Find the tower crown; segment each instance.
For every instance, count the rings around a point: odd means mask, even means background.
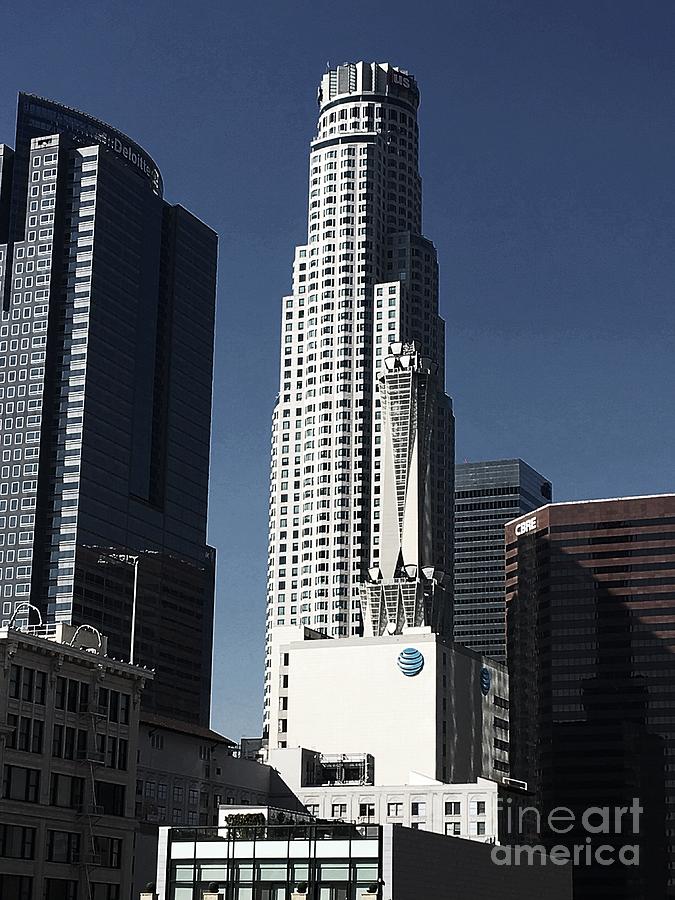
[[[420,94],[415,80],[411,73],[387,63],[347,62],[333,69],[329,69],[324,75],[319,86],[317,98],[321,112],[334,101],[354,95],[375,95],[392,99],[397,104],[405,104],[415,112],[419,104]]]

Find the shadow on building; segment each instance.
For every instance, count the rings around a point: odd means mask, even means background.
[[[669,684],[675,693],[675,658],[669,645],[642,618],[638,594],[633,603],[622,600],[612,592],[628,585],[622,580],[603,582],[541,535],[525,535],[519,539],[517,580],[511,582],[508,606],[508,643],[511,707],[511,770],[513,777],[528,781],[542,819],[541,842],[546,846],[584,847],[574,871],[574,900],[658,900],[675,895],[668,887],[669,859],[673,854],[674,815],[672,785],[668,783],[668,753],[675,751],[675,698],[667,693]],[[636,846],[640,865],[598,864],[594,854],[603,844],[615,847]],[[564,835],[547,826],[546,815],[558,806],[573,811],[576,825]],[[609,820],[600,811],[589,816],[590,828],[604,828],[598,833],[590,833],[581,822],[585,810],[609,808]],[[640,802],[639,833],[635,834],[630,809],[636,797]],[[631,861],[635,858],[632,850],[625,853]],[[625,809],[617,820],[615,810]]]
[[[133,662],[155,669],[155,679],[142,701],[144,710],[194,724],[208,723],[210,717],[211,647],[215,554],[207,547],[202,563],[173,554],[147,551],[138,554],[135,613],[134,608],[135,568],[125,548],[80,545],[78,549],[75,577],[73,619],[76,624],[86,620],[107,635],[110,656],[124,660],[131,659],[131,622],[136,617]]]

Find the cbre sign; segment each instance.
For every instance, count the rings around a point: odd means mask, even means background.
[[[515,527],[515,535],[520,536],[537,530],[537,520],[536,515],[524,521],[519,523]]]

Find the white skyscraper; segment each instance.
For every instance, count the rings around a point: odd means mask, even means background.
[[[417,87],[413,76],[388,64],[358,62],[327,71],[320,84],[317,137],[311,142],[307,241],[295,250],[292,293],[283,298],[279,397],[273,417],[267,604],[267,651],[265,675],[265,724],[268,728],[272,673],[271,634],[276,627],[304,624],[331,637],[400,632],[409,627],[429,626],[438,633],[451,636],[450,600],[445,590],[452,567],[454,429],[451,402],[444,392],[444,324],[438,313],[438,272],[434,245],[421,235],[421,181],[418,169]]]

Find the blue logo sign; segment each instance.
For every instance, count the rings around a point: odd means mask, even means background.
[[[484,696],[487,696],[490,690],[491,684],[491,672],[486,668],[482,668],[480,675],[480,683],[481,691]]]
[[[410,677],[416,676],[422,671],[424,664],[424,658],[421,652],[414,648],[409,647],[403,650],[399,655],[397,663],[401,671],[405,676]]]

